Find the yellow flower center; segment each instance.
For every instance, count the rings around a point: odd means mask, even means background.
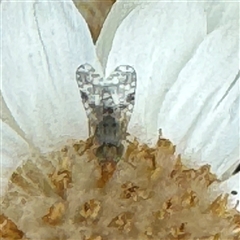
[[[150,148],[135,141],[126,144],[126,150],[122,158],[117,164],[111,160],[99,163],[94,154],[96,149],[91,138],[86,141],[76,141],[66,146],[62,150],[50,153],[46,156],[34,155],[14,172],[9,183],[9,188],[3,201],[0,219],[1,228],[0,233],[2,238],[13,239],[83,239],[87,240],[138,239],[203,239],[207,240],[228,239],[240,239],[240,213],[235,209],[226,208],[228,195],[223,196],[211,191],[209,187],[213,183],[218,185],[220,181],[210,171],[210,166],[203,166],[198,169],[189,169],[182,164],[180,157],[175,155],[175,147],[167,139],[160,139],[155,148]]]

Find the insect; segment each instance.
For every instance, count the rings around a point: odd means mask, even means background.
[[[122,65],[116,68],[112,74],[107,78],[100,76],[90,64],[84,64],[79,66],[76,72],[76,78],[82,101],[89,121],[89,132],[90,136],[94,136],[95,141],[99,144],[96,154],[102,161],[107,160],[111,160],[118,161],[122,154],[124,149],[123,146],[122,141],[126,139],[127,130],[127,126],[130,120],[131,115],[133,111],[135,100],[136,78],[136,71],[130,66],[126,65]]]

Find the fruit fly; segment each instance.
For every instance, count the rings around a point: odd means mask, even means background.
[[[96,141],[99,146],[96,151],[96,155],[100,162],[105,161],[113,161],[118,162],[123,154],[124,149],[122,141],[126,139],[127,132],[127,128],[134,106],[135,100],[136,78],[136,71],[130,66],[126,65],[122,65],[116,68],[109,77],[105,78],[99,75],[91,65],[87,64],[83,64],[77,68],[76,77],[77,82],[81,96],[82,102],[88,118],[89,126],[89,135],[94,137],[95,143]]]

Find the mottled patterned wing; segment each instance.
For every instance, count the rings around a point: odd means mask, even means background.
[[[125,123],[124,126],[125,131],[127,130],[126,128],[132,114],[135,102],[135,98],[136,80],[137,78],[135,70],[130,66],[126,65],[122,65],[122,66],[117,67],[113,73],[108,77],[106,81],[108,86],[109,86],[109,91],[115,104],[116,108],[114,112],[115,116],[122,122],[120,123]]]
[[[95,70],[91,65],[87,64],[82,64],[84,65],[79,66],[76,72],[76,78],[79,89],[84,107],[88,118],[90,126],[89,127],[90,135],[94,135],[95,129],[98,123],[102,118],[102,109],[103,105],[102,101],[103,87],[102,88],[103,83],[103,79]]]
[[[88,117],[90,125],[90,135],[94,134],[99,144],[112,144],[118,146],[125,137],[128,123],[134,106],[135,100],[136,76],[135,70],[131,67],[126,65],[117,67],[113,73],[106,79],[101,78],[89,64],[84,64],[77,69],[76,76],[77,81],[81,95],[82,101]]]

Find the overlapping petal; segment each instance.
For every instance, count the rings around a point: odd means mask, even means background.
[[[130,14],[132,10],[139,6],[146,7],[144,6],[148,5],[148,1],[143,1],[135,0],[131,1],[125,0],[119,0],[112,6],[111,10],[108,15],[107,20],[105,21],[96,44],[96,50],[102,65],[103,69],[105,69],[107,64],[108,56],[109,53],[112,47],[112,43],[115,36],[115,34],[118,28],[124,19]]]
[[[239,17],[239,2],[237,1],[218,1],[210,0],[212,1],[208,1],[204,2],[204,6],[207,16],[207,32],[209,33],[221,26]]]
[[[178,146],[178,152],[182,153],[185,158],[193,160],[190,165],[200,165],[207,163],[212,164],[212,170],[220,176],[225,175],[227,171],[236,166],[239,155],[239,87],[238,64],[238,16],[237,11],[239,3],[225,4],[212,2],[202,3],[180,3],[174,2],[145,3],[142,5],[136,4],[129,14],[127,10],[121,24],[116,31],[106,65],[106,76],[110,73],[115,66],[123,63],[131,65],[136,69],[138,77],[137,96],[134,112],[129,128],[130,132],[144,142],[155,143],[159,127],[163,132],[163,136],[173,140]],[[110,14],[105,25],[110,27],[114,17]],[[104,60],[107,54],[101,49]],[[104,42],[102,37],[99,42]],[[101,43],[96,47],[101,48]]]
[[[0,119],[18,133],[18,135],[19,135],[24,138],[24,135],[23,131],[22,131],[13,117],[4,100],[0,91],[0,104],[1,108],[0,115]]]
[[[181,71],[176,81],[167,94],[160,109],[158,121],[158,126],[162,128],[165,135],[177,143],[179,151],[185,155],[201,164],[205,161],[212,165],[213,171],[220,175],[226,168],[230,167],[233,161],[238,159],[239,153],[239,132],[237,131],[239,124],[239,85],[238,52],[237,23],[235,21],[221,27],[210,33],[200,45],[193,57]]]
[[[147,4],[144,8],[140,5],[133,10],[124,20],[116,32],[112,47],[108,59],[106,71],[107,76],[117,65],[124,64],[128,64],[134,67],[137,73],[137,77],[138,81],[135,107],[129,129],[130,133],[138,137],[141,141],[155,143],[158,132],[158,127],[157,120],[159,111],[166,94],[176,80],[179,73],[192,56],[197,47],[203,40],[206,34],[206,16],[202,5],[182,3],[154,3]]]
[[[88,62],[98,67],[98,64],[94,48],[87,25],[71,1],[57,2],[51,1],[47,2],[35,1],[30,2],[2,2],[2,22],[3,50],[2,55],[4,60],[3,65],[3,73],[2,94],[5,101],[14,118],[19,125],[21,129],[25,132],[26,138],[44,151],[48,151],[49,146],[59,144],[70,138],[86,138],[88,134],[86,116],[82,106],[75,78],[75,72],[78,65]]]

